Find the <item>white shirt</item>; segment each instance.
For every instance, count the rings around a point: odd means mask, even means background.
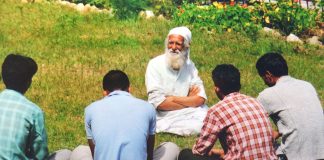
[[[324,159],[324,120],[323,109],[321,106],[320,101],[314,88],[310,83],[287,76],[282,76],[277,82],[275,86],[267,88],[259,94],[258,99],[260,101],[276,124],[280,133],[282,134],[282,140],[281,144],[277,150],[277,154],[285,154],[288,159],[299,160]]]
[[[156,57],[150,61],[147,67],[145,78],[145,82],[147,90],[148,98],[149,103],[151,103],[157,108],[166,98],[166,96],[187,96],[189,92],[190,86],[198,86],[200,90],[198,94],[201,98],[207,99],[204,87],[202,81],[198,75],[198,72],[193,62],[188,59],[184,65],[179,71],[175,71],[168,66],[166,60],[166,54],[161,55]],[[199,133],[202,125],[202,122],[207,112],[207,106],[203,104],[203,106],[195,108],[188,106],[188,108],[172,111],[159,111],[157,114],[157,125],[156,132],[168,132],[181,135],[188,135],[195,134]]]

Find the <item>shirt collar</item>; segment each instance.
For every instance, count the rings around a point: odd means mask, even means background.
[[[240,93],[238,92],[234,92],[232,93],[231,93],[227,95],[223,98],[223,100],[230,99],[231,99],[236,96],[240,95]]]
[[[10,89],[4,89],[3,93],[4,92],[10,94],[11,94],[19,96],[24,96],[24,95],[17,91]]]
[[[106,97],[108,97],[116,95],[123,95],[130,96],[130,93],[125,91],[120,90],[116,90],[112,92]]]
[[[290,79],[291,77],[288,75],[284,75],[286,76],[282,76],[277,80],[276,84],[278,84],[286,81]]]

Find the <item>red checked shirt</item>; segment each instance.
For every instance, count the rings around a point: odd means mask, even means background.
[[[260,159],[264,160],[273,159],[277,159],[277,158],[274,152],[272,137],[272,131],[271,124],[264,109],[261,104],[251,97],[236,92],[228,95],[221,101],[211,108],[210,108],[204,121],[204,124],[200,136],[192,150],[194,154],[207,155],[214,145],[218,137],[225,152],[224,160],[232,159],[251,159],[249,160]]]

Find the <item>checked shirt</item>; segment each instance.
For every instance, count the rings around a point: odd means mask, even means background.
[[[13,90],[6,89],[0,93],[0,160],[22,160],[35,159],[42,160],[46,158],[48,154],[47,141],[47,136],[45,130],[43,112],[38,106],[31,102],[25,97],[20,93]]]
[[[205,155],[211,150],[217,140],[219,138],[225,153],[224,159],[265,159],[277,159],[273,148],[271,123],[270,122],[265,111],[260,103],[258,103],[255,99],[237,92],[235,92],[228,95],[221,101],[208,110],[201,133],[192,150],[194,154]]]

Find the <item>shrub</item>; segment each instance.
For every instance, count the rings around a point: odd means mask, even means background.
[[[173,17],[175,22],[179,24],[185,24],[189,25],[191,24],[195,27],[201,28],[203,27],[209,30],[217,30],[218,32],[227,31],[245,32],[249,35],[254,35],[261,26],[265,26],[277,29],[287,35],[291,33],[299,35],[308,29],[315,27],[316,21],[317,10],[305,9],[301,7],[298,3],[293,3],[289,1],[278,0],[278,3],[270,3],[256,2],[250,6],[246,7],[243,7],[239,5],[229,6],[225,4],[215,2],[210,6],[198,6],[194,4],[185,3],[179,8],[178,8]],[[321,19],[323,19],[323,13],[321,13]]]
[[[109,5],[109,1],[107,0],[72,0],[72,2],[77,3],[89,4],[94,5],[97,7],[101,8],[108,7]]]
[[[136,18],[141,10],[144,10],[145,6],[146,8],[148,4],[148,1],[146,0],[110,0],[110,2],[113,8],[115,14],[117,18],[122,19]]]
[[[305,9],[301,7],[298,3],[293,3],[290,1],[283,1],[279,0],[278,3],[267,3],[262,5],[264,5],[263,10],[265,11],[263,16],[264,18],[262,22],[263,22],[263,26],[266,26],[278,29],[287,35],[291,33],[297,34],[298,35],[305,31],[307,29],[314,27],[316,24],[315,18],[316,20],[317,11],[315,10]]]
[[[261,27],[258,22],[260,18],[259,18],[252,14],[254,13],[249,11],[249,9],[241,7],[242,6],[237,5],[229,7],[220,3],[215,2],[210,6],[198,6],[194,4],[188,4],[186,3],[179,8],[175,13],[173,18],[176,23],[181,24],[185,24],[189,25],[191,24],[195,27],[201,28],[205,28],[210,31],[215,30],[219,32],[227,31],[229,32],[234,31],[239,32],[244,31],[248,34],[252,34],[256,33],[259,28]]]

